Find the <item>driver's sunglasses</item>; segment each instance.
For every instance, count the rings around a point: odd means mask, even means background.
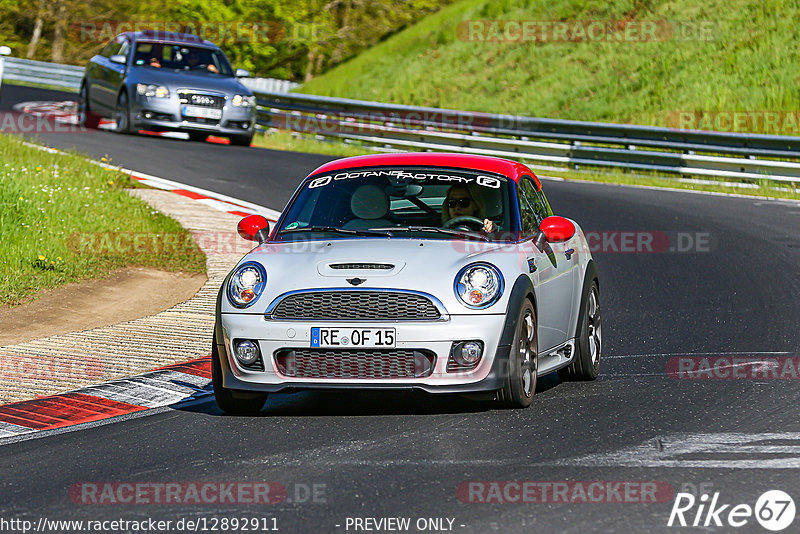
[[[466,208],[471,205],[472,199],[467,197],[468,198],[453,199],[447,200],[447,208],[452,209],[458,205],[459,207]]]

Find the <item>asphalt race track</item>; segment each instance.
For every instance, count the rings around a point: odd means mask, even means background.
[[[728,511],[740,503],[753,507],[766,490],[784,490],[800,504],[800,420],[800,378],[686,379],[667,372],[679,357],[800,357],[800,204],[594,184],[544,181],[544,189],[556,213],[578,220],[587,234],[597,232],[595,257],[600,275],[605,348],[601,376],[594,383],[561,383],[555,375],[542,379],[531,409],[507,411],[473,401],[412,393],[301,393],[272,396],[258,417],[224,417],[213,402],[154,412],[125,420],[0,446],[0,517],[66,519],[274,518],[281,532],[388,532],[358,529],[352,518],[411,517],[409,532],[447,531],[448,527],[415,529],[418,518],[450,518],[453,532],[729,532]],[[280,209],[304,174],[329,158],[319,156],[150,137],[94,133],[41,135],[41,141],[56,148],[74,148],[95,157],[110,155],[113,163]],[[287,488],[287,499],[272,505],[223,504],[77,504],[68,494],[73,485],[85,482],[165,483],[194,481],[278,482]],[[672,489],[658,502],[622,502],[612,494],[601,502],[584,502],[570,489],[568,502],[548,495],[511,503],[468,502],[489,494],[458,492],[468,481],[603,482],[634,481]],[[717,529],[667,527],[677,492],[719,494],[719,504],[729,504]],[[664,232],[671,244],[656,252],[620,252],[623,233]],[[3,90],[3,109],[17,101],[64,99],[63,94],[6,86]],[[768,532],[751,516],[740,532]],[[691,525],[697,505],[684,515]],[[787,531],[798,531],[799,519]]]

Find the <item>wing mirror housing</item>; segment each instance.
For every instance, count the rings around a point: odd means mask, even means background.
[[[114,63],[125,65],[127,61],[127,58],[123,55],[116,54],[109,57],[109,60]]]
[[[238,234],[244,239],[254,241],[261,243],[268,239],[270,230],[269,225],[269,221],[264,217],[260,215],[249,215],[241,220],[238,224],[237,227]]]
[[[0,56],[6,56],[11,54],[11,48],[7,46],[0,46]]]
[[[240,78],[248,78],[250,77],[250,73],[249,71],[244,69],[238,68],[235,72],[235,77]]]
[[[536,239],[535,245],[542,251],[545,241],[551,243],[557,243],[566,241],[572,238],[576,234],[576,229],[574,224],[566,218],[558,216],[551,216],[546,218],[540,223],[539,228],[540,231]]]

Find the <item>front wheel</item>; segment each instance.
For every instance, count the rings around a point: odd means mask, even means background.
[[[212,382],[214,394],[216,402],[220,409],[229,414],[253,414],[258,413],[263,406],[267,399],[268,394],[241,391],[225,388],[222,384],[222,370],[218,346],[215,339],[212,345]]]
[[[508,373],[506,377],[504,387],[497,392],[497,401],[504,406],[514,408],[525,408],[531,404],[537,383],[538,363],[538,343],[536,314],[530,301],[526,298],[519,313],[516,329],[509,356]]]
[[[96,129],[99,125],[99,117],[91,111],[89,101],[87,84],[83,83],[81,87],[78,100],[77,112],[78,120],[78,125],[91,129]]]
[[[240,146],[250,146],[253,138],[253,134],[247,134],[243,135],[231,136],[229,139],[231,145]]]
[[[128,100],[127,93],[123,90],[119,95],[115,111],[116,129],[116,133],[129,134],[134,132],[132,128],[131,120],[130,107]]]
[[[591,285],[582,300],[582,307],[577,330],[576,352],[572,363],[567,367],[559,370],[559,377],[565,381],[595,380],[599,374],[602,346],[602,339],[601,316],[599,302],[599,290],[597,281],[593,280]]]

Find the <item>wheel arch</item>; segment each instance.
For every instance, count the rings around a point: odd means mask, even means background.
[[[592,283],[596,282],[598,289],[598,294],[600,290],[600,283],[598,274],[594,260],[589,260],[585,270],[581,288],[581,294],[579,302],[578,315],[575,330],[575,338],[577,338],[582,327],[583,315],[582,311],[586,303],[587,294]]]
[[[500,338],[499,345],[511,345],[516,328],[517,316],[524,299],[528,299],[534,308],[534,312],[538,318],[538,311],[534,288],[530,278],[524,274],[520,274],[514,283],[511,290],[505,315],[505,320],[503,330]],[[538,319],[537,321],[537,330],[538,328]]]

